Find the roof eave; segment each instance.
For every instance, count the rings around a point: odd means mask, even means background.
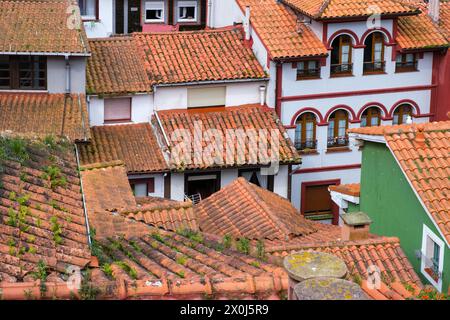
[[[336,17],[316,17],[315,20],[325,22],[333,22],[354,21],[364,21],[372,15],[365,14],[367,15],[350,16]],[[404,16],[415,16],[420,14],[421,13],[420,9],[412,12],[397,13],[383,14],[380,15],[381,19],[393,19]]]
[[[0,51],[0,55],[23,55],[44,56],[64,56],[62,57],[69,56],[86,57],[90,57],[92,53],[86,52],[50,52],[30,51]]]

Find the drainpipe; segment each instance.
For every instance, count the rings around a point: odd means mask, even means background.
[[[208,0],[208,23],[210,28],[213,28],[214,24],[213,23],[213,0]]]
[[[262,85],[259,87],[260,95],[260,102],[261,106],[264,106],[265,104],[265,98],[266,90],[266,86]]]
[[[71,90],[71,71],[70,60],[68,55],[65,55],[65,59],[66,77],[66,81],[65,92],[66,94],[70,94]]]
[[[87,235],[88,235],[88,241],[90,248],[92,245],[92,241],[91,237],[90,228],[88,217],[88,214],[86,205],[86,201],[83,187],[83,183],[81,175],[81,172],[79,172],[80,186],[81,191],[82,195],[83,208],[85,219]],[[79,145],[75,144],[75,150],[76,156],[77,166],[80,170],[80,162],[79,155],[78,146]]]
[[[243,20],[243,24],[245,35],[245,40],[248,41],[249,41],[251,37],[250,32],[250,6],[246,6],[245,9],[245,16]]]
[[[282,63],[278,62],[276,64],[276,70],[275,99],[276,99],[275,106],[275,110],[279,118],[281,119],[281,109],[282,89]]]

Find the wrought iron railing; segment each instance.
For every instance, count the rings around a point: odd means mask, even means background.
[[[294,144],[296,149],[299,150],[303,150],[308,149],[315,150],[317,147],[317,140],[309,140],[303,141],[299,140],[295,140]]]
[[[333,75],[348,74],[352,74],[353,72],[353,63],[349,63],[347,64],[332,64],[331,67],[331,74]]]
[[[348,136],[340,136],[336,137],[329,137],[327,143],[328,148],[337,147],[341,147],[350,145],[349,144],[349,140]]]
[[[385,61],[377,61],[373,62],[364,62],[364,73],[380,72],[384,72],[385,71],[386,63]]]
[[[301,69],[297,70],[297,78],[300,79],[307,78],[305,79],[312,78],[319,78],[321,69],[319,68],[315,68],[313,69]]]
[[[418,61],[412,61],[410,62],[397,62],[396,65],[396,71],[417,71],[418,69]]]

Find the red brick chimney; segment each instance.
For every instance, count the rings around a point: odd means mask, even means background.
[[[362,212],[353,212],[351,213],[342,214],[341,217],[344,223],[342,230],[342,237],[341,235],[343,241],[363,240],[368,238],[370,229],[369,227],[372,221],[366,213]]]

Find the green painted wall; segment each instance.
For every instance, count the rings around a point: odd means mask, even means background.
[[[422,278],[423,282],[427,283],[420,270],[420,260],[416,258],[415,251],[421,249],[422,243],[423,223],[445,242],[443,238],[421,205],[389,149],[383,144],[379,143],[365,142],[362,158],[361,186],[360,209],[372,218],[371,233],[388,236],[395,236],[400,238],[402,248],[418,274]],[[442,292],[448,292],[450,284],[450,248],[446,246],[444,253],[443,283]]]
[[[359,204],[355,204],[350,202],[348,204],[347,212],[349,213],[353,212],[357,212],[361,211],[360,206]]]

